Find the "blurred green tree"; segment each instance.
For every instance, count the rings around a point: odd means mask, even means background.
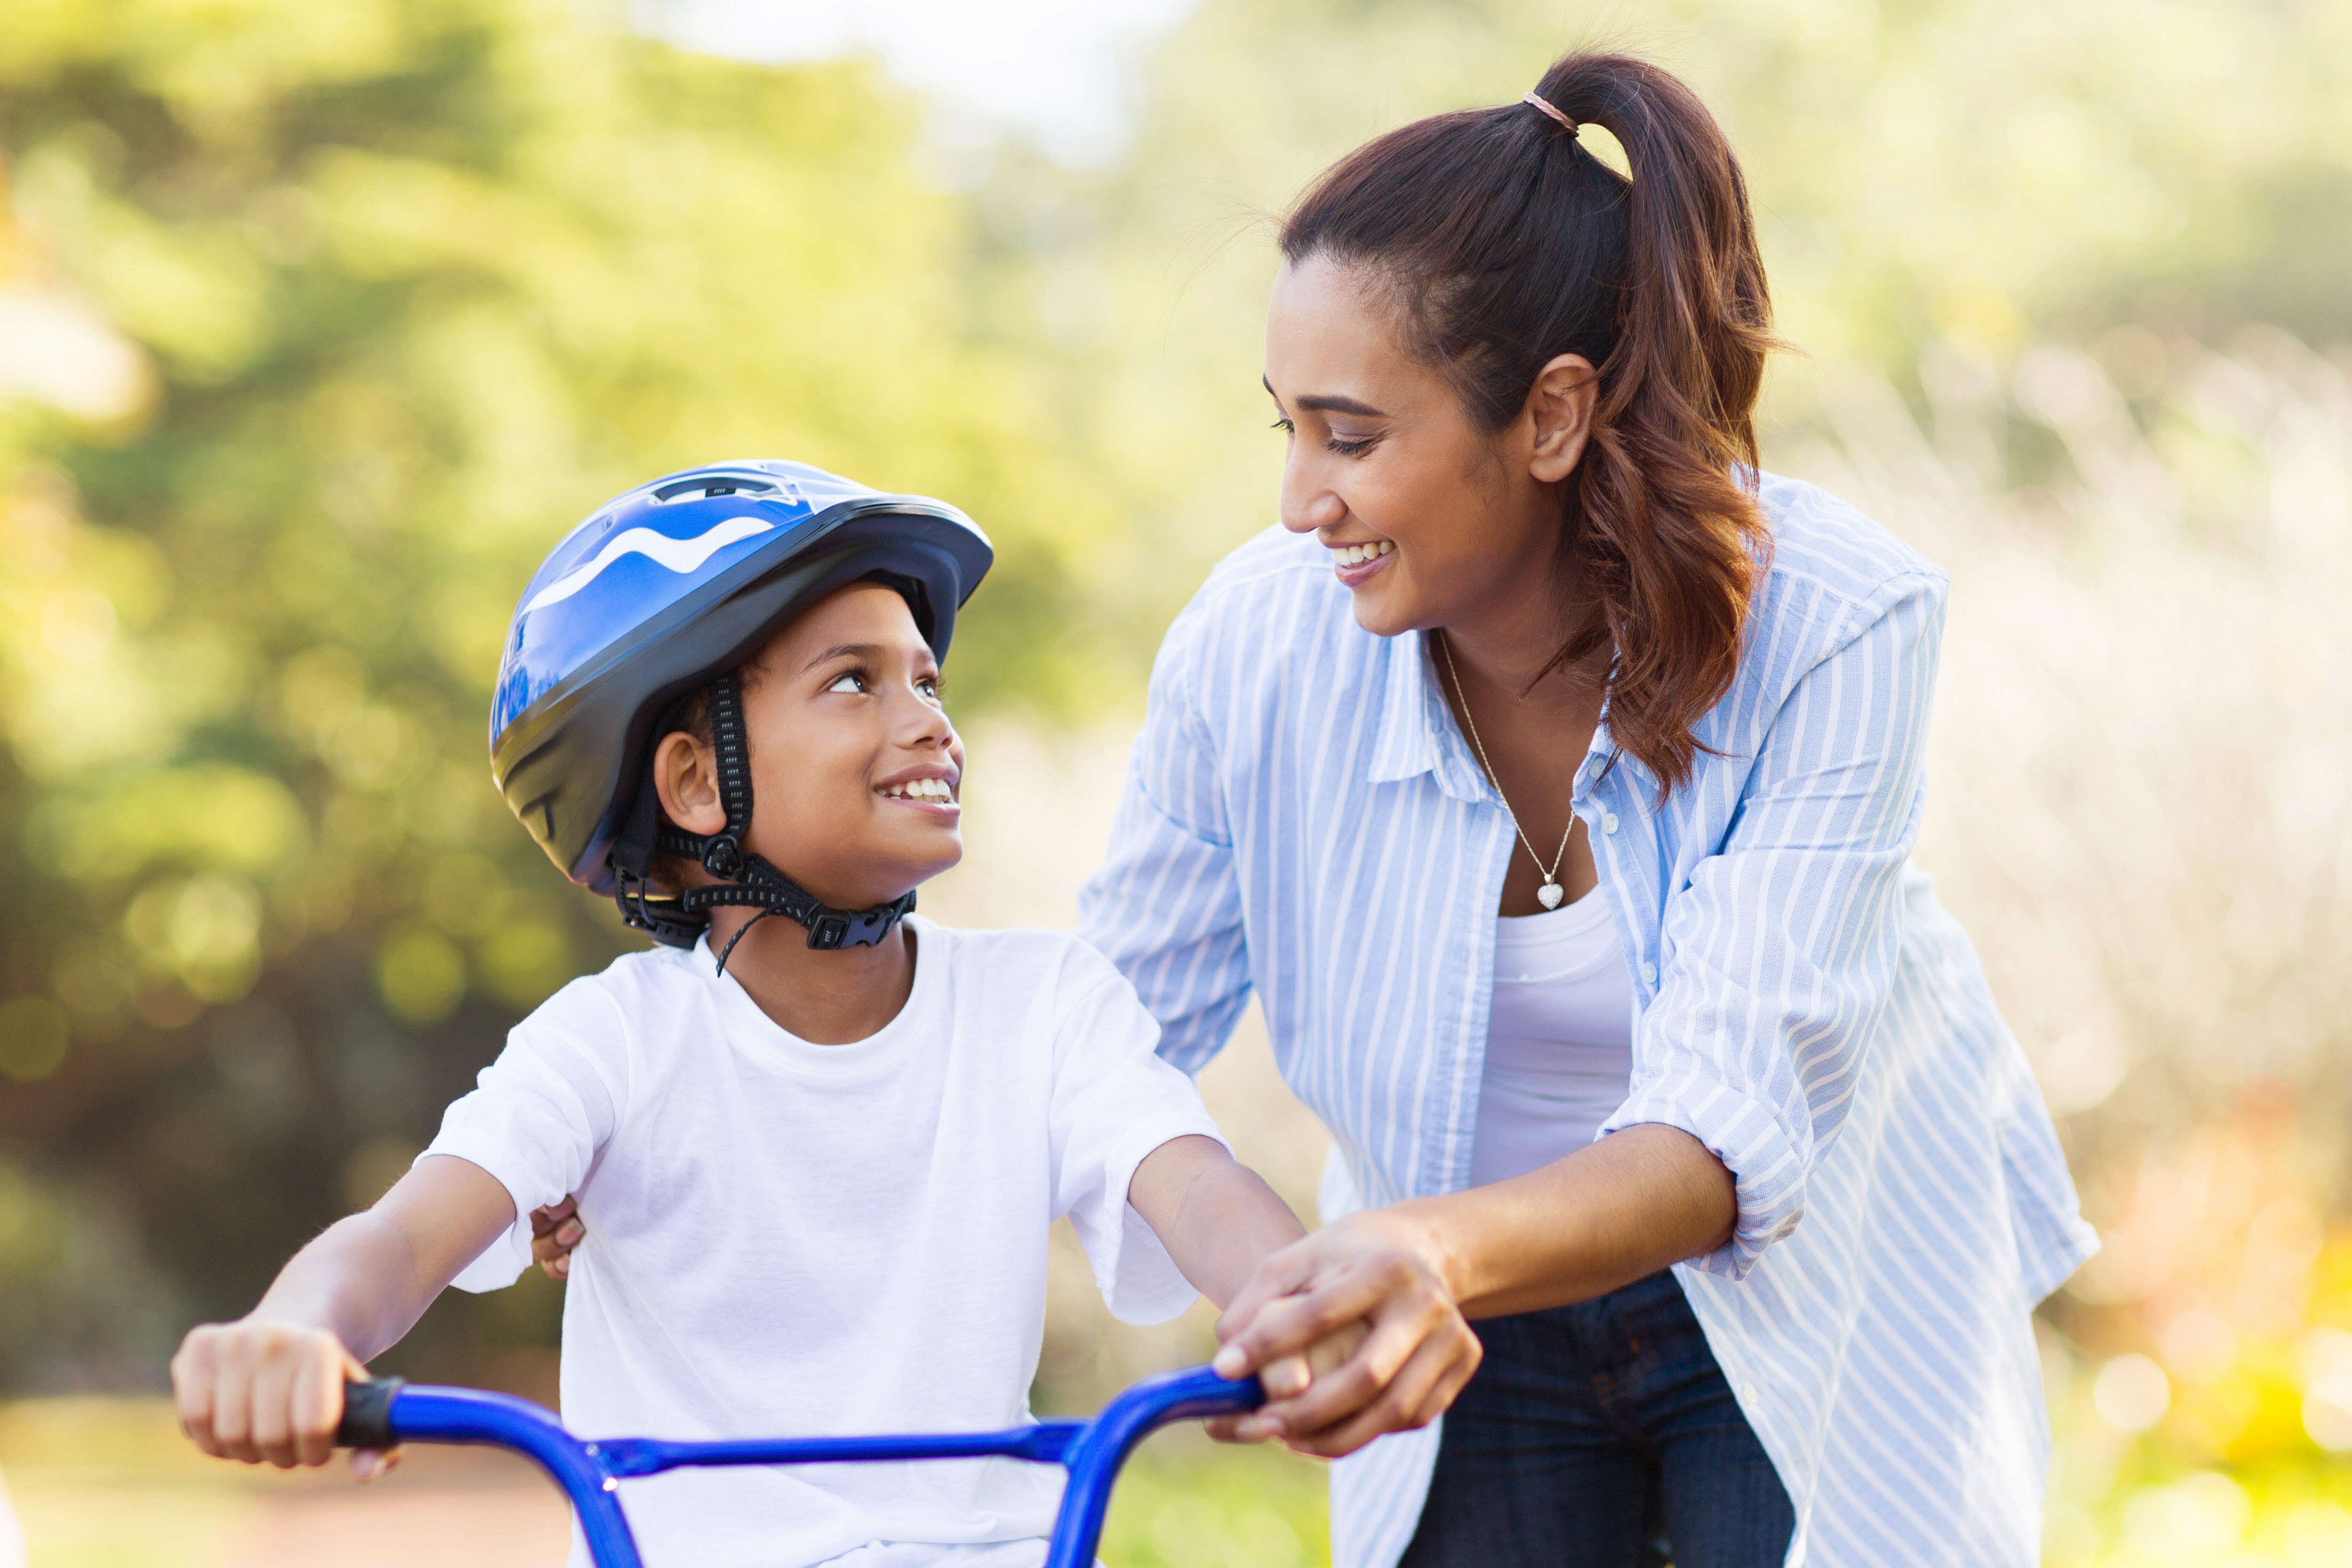
[[[968,296],[983,267],[963,207],[913,172],[913,108],[854,64],[782,72],[678,54],[548,0],[362,0],[317,8],[249,0],[25,1],[0,36],[0,873],[13,895],[0,941],[0,1381],[154,1380],[179,1323],[241,1308],[304,1235],[387,1186],[521,1009],[625,945],[608,907],[569,890],[510,821],[488,782],[482,739],[489,680],[515,593],[562,530],[606,496],[660,471],[728,455],[791,455],[888,486],[952,497],[997,535],[1004,561],[959,640],[969,697],[1065,701],[1086,691],[1077,558],[1109,523],[1060,444],[1033,366],[975,329]],[[549,1334],[545,1296],[436,1314],[443,1345]]]

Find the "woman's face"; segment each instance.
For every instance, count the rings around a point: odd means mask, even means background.
[[[1459,624],[1551,590],[1561,516],[1555,484],[1571,467],[1583,439],[1580,422],[1564,467],[1536,404],[1499,433],[1475,428],[1450,383],[1404,352],[1390,309],[1362,271],[1311,256],[1282,269],[1269,308],[1265,379],[1289,441],[1280,502],[1281,522],[1293,532],[1313,532],[1330,551],[1335,575],[1350,589],[1357,622],[1380,636]]]

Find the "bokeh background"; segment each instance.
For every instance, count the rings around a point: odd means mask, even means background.
[[[629,483],[713,456],[784,454],[964,505],[1003,549],[950,672],[972,753],[969,860],[926,903],[961,921],[1062,925],[1102,843],[1156,637],[1217,556],[1270,520],[1280,451],[1256,380],[1273,214],[1329,158],[1411,116],[1514,98],[1566,47],[1629,46],[1684,74],[1719,112],[1747,164],[1786,336],[1768,399],[1767,462],[1832,486],[1948,566],[1955,580],[1921,858],[1971,931],[2051,1101],[2105,1249],[2040,1315],[2056,1450],[2046,1555],[2053,1565],[2352,1563],[2352,6],[2312,0],[1682,0],[1635,6],[1512,0],[1008,0],[1003,4],[522,0],[11,0],[0,16],[0,1455],[37,1565],[556,1561],[562,1521],[528,1475],[432,1455],[378,1490],[247,1475],[184,1452],[156,1395],[184,1326],[244,1309],[293,1246],[390,1183],[513,1021],[559,982],[625,946],[609,909],[567,889],[514,826],[487,782],[482,730],[496,650],[519,585],[568,523]],[[1307,1564],[1325,1561],[1317,1468],[1171,1437],[1149,1450],[1114,1519],[1113,1564]],[[558,1292],[541,1281],[438,1305],[388,1369],[551,1395]],[[1200,1353],[1202,1318],[1146,1334],[1109,1325],[1077,1268],[1058,1271],[1039,1406],[1082,1410],[1129,1376]],[[1306,1209],[1322,1134],[1283,1093],[1253,1026],[1205,1082],[1243,1146]]]

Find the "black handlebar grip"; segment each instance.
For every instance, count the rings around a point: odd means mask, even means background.
[[[393,1399],[405,1380],[393,1377],[345,1382],[343,1413],[335,1436],[335,1443],[340,1448],[382,1449],[395,1447],[398,1440],[392,1428],[390,1417]]]

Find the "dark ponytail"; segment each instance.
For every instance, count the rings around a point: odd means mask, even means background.
[[[1735,678],[1747,608],[1769,543],[1753,493],[1757,458],[1753,413],[1769,349],[1769,300],[1743,177],[1721,131],[1699,99],[1666,71],[1628,56],[1576,54],[1552,66],[1536,91],[1570,120],[1604,127],[1624,149],[1631,180],[1612,172],[1550,116],[1527,103],[1431,117],[1381,136],[1339,162],[1308,192],[1282,228],[1281,250],[1293,264],[1316,255],[1369,270],[1393,302],[1410,350],[1452,380],[1472,421],[1492,432],[1519,415],[1539,369],[1556,355],[1578,353],[1599,368],[1598,399],[1591,437],[1564,490],[1560,558],[1599,599],[1599,618],[1567,638],[1548,671],[1613,645],[1610,717],[1612,737],[1671,789],[1687,779],[1696,746],[1692,729]]]

